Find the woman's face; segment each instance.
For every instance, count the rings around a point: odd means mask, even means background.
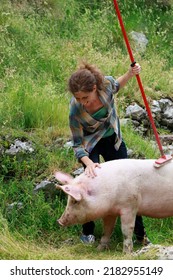
[[[74,96],[77,101],[78,102],[84,106],[87,107],[89,107],[92,103],[97,97],[96,85],[94,85],[93,90],[94,91],[89,92],[85,92],[81,91],[74,93]]]

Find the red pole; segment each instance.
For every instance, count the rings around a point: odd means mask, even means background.
[[[157,130],[152,115],[149,105],[147,101],[143,86],[139,75],[136,75],[136,77],[144,102],[146,108],[154,133],[159,149],[162,157],[165,158],[167,157],[164,154],[163,150]],[[121,15],[118,5],[117,1],[115,0],[113,0],[115,9],[117,14],[120,25],[124,38],[129,55],[133,66],[135,63],[135,62],[131,48],[129,42],[126,32]]]

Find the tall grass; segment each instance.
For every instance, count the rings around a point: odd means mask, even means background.
[[[0,71],[1,75],[0,84],[1,91],[0,96],[0,121],[1,125],[24,128],[40,128],[58,125],[59,129],[68,129],[68,106],[70,97],[67,92],[67,82],[70,75],[75,69],[80,60],[85,59],[98,65],[105,74],[118,76],[126,71],[130,63],[114,10],[112,1],[72,1],[30,1],[3,1],[1,8],[1,15],[0,19],[1,27],[1,44],[0,48],[1,58]],[[149,44],[145,54],[135,53],[136,60],[140,62],[143,68],[142,77],[146,86],[152,89],[152,96],[158,98],[158,91],[165,95],[172,96],[172,58],[171,54],[172,34],[172,10],[169,6],[164,9],[158,4],[149,5],[147,1],[136,1],[132,4],[128,1],[121,1],[120,6],[127,32],[133,30],[145,33],[149,40]],[[131,102],[137,97],[133,95],[138,89],[134,80],[124,89],[123,94],[128,97],[126,102]],[[60,113],[64,110],[64,116]]]
[[[97,253],[96,249],[90,248],[82,248],[78,241],[81,228],[76,226],[63,230],[57,227],[56,220],[63,212],[66,202],[66,198],[60,191],[55,199],[46,199],[43,191],[35,195],[33,191],[34,186],[43,179],[51,177],[55,169],[59,169],[70,172],[80,166],[74,157],[73,150],[64,148],[64,143],[70,137],[68,118],[70,95],[67,88],[68,78],[82,60],[86,60],[98,66],[105,75],[120,76],[128,69],[130,63],[129,59],[111,0],[87,0],[83,1],[75,0],[68,1],[54,0],[10,1],[2,0],[0,7],[0,121],[1,128],[0,139],[0,152],[17,138],[31,140],[35,148],[34,158],[29,156],[22,160],[2,154],[0,160],[1,167],[0,172],[0,258],[35,259],[69,258],[73,259],[84,258],[122,258],[122,239],[118,238],[120,231],[119,227],[115,232],[114,239],[118,253],[113,249],[108,253]],[[145,33],[149,40],[149,44],[144,54],[134,50],[135,58],[142,66],[141,78],[148,96],[153,99],[158,99],[162,97],[173,97],[172,85],[172,77],[173,73],[171,49],[172,43],[172,7],[168,5],[159,5],[159,1],[123,1],[119,3],[126,29],[128,33],[133,30]],[[158,152],[148,141],[135,133],[131,127],[122,127],[123,135],[128,147],[134,150],[135,157],[157,158]],[[115,97],[120,118],[124,116],[125,108],[135,100],[142,105],[141,96],[135,78]],[[155,232],[155,224],[159,233],[160,240],[164,242],[164,231],[169,232],[167,243],[172,241],[169,228],[173,220],[159,221],[151,221],[146,219],[149,233],[153,236],[153,240],[158,241]],[[101,234],[101,226],[98,221],[97,233],[99,238]],[[73,246],[66,247],[72,238]],[[18,207],[18,203],[22,203],[22,208]],[[10,208],[11,203],[14,203],[14,207]],[[35,243],[40,242],[40,247]],[[61,138],[58,144],[57,138]]]

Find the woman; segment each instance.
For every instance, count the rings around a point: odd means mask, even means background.
[[[95,66],[85,63],[83,63],[76,72],[72,74],[69,80],[69,90],[73,95],[70,105],[70,111],[69,118],[71,133],[72,131],[73,146],[77,159],[82,163],[85,169],[85,174],[90,177],[96,176],[95,170],[96,166],[100,168],[100,156],[103,156],[104,161],[108,161],[117,159],[127,158],[127,151],[126,146],[122,138],[119,119],[117,115],[114,103],[114,98],[113,94],[116,93],[125,86],[128,81],[134,76],[140,73],[141,69],[140,65],[136,64],[132,67],[122,76],[116,79],[111,76],[104,76]],[[94,228],[95,226],[93,221],[83,224],[83,232],[80,240],[86,243],[91,243],[95,241],[94,232]],[[146,236],[141,216],[136,216],[135,230],[136,238],[139,243],[144,244],[148,243],[149,241]]]

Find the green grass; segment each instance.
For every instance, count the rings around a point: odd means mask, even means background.
[[[3,227],[0,231],[0,256],[1,260],[5,259],[10,260],[16,259],[31,260],[31,259],[36,260],[87,260],[91,259],[96,260],[152,260],[156,259],[156,252],[154,249],[142,255],[137,256],[125,254],[122,253],[122,239],[119,222],[114,232],[110,245],[110,249],[99,253],[97,249],[101,232],[98,231],[100,225],[97,221],[97,240],[95,244],[89,246],[82,244],[79,239],[79,231],[75,231],[71,232],[67,229],[63,230],[57,229],[57,234],[52,236],[52,240],[48,235],[46,239],[41,237],[36,241],[23,236],[16,232],[11,233],[8,228],[6,220],[1,218],[1,223],[3,223]],[[170,246],[172,241],[171,229],[167,230],[172,224],[172,219],[157,220],[154,219],[144,218],[144,222],[147,230],[149,233],[149,238],[153,244],[161,244],[164,246]],[[134,253],[141,248],[134,244]],[[165,231],[167,231],[167,236],[165,239]],[[59,235],[62,235],[61,239]]]
[[[18,130],[6,129],[2,135],[8,135],[8,139],[1,141],[1,144],[7,145],[14,139],[31,135],[27,139],[32,140],[37,149],[36,157],[34,162],[29,156],[25,161],[18,162],[17,158],[8,158],[8,165],[6,157],[1,158],[1,164],[7,168],[1,173],[0,190],[0,206],[1,212],[0,233],[2,237],[0,244],[0,253],[1,259],[60,259],[88,259],[86,258],[97,259],[107,258],[114,259],[126,259],[127,257],[122,254],[122,236],[119,221],[117,224],[112,238],[110,251],[98,254],[96,247],[102,234],[102,224],[99,220],[96,224],[96,230],[97,244],[90,248],[84,247],[82,251],[79,238],[81,231],[81,226],[74,226],[67,228],[60,228],[55,221],[59,218],[65,209],[66,197],[60,190],[55,198],[48,197],[46,200],[43,191],[36,194],[32,193],[35,185],[46,178],[51,178],[55,170],[59,169],[70,173],[80,166],[75,159],[72,149],[67,149],[62,146],[66,139],[62,139],[60,145],[54,142],[57,137],[57,131],[52,129],[46,131],[42,130],[31,131],[30,134]],[[171,227],[172,219],[164,220],[146,219],[145,225],[150,239],[155,243],[165,243],[170,244],[172,239],[171,234]],[[135,156],[151,158],[156,153],[146,140],[144,140],[141,136],[134,134],[133,130],[122,127],[124,136],[128,146],[135,150]],[[16,205],[13,209],[9,209],[8,205],[12,203],[16,203]],[[142,149],[137,150],[136,147],[140,141]],[[22,203],[22,207],[17,207],[18,203]],[[167,234],[167,241],[164,234],[166,230]],[[65,241],[73,239],[69,243]],[[157,225],[157,231],[155,230]]]
[[[60,192],[55,199],[45,199],[44,193],[33,194],[33,189],[35,185],[46,178],[52,178],[54,172],[57,168],[70,173],[80,166],[74,156],[72,149],[64,149],[65,142],[70,139],[70,132],[68,122],[68,118],[70,95],[67,88],[68,79],[81,60],[85,60],[98,66],[105,74],[117,77],[123,74],[128,69],[130,62],[113,5],[113,1],[90,0],[80,1],[76,0],[66,1],[57,0],[37,1],[10,1],[2,0],[0,7],[0,129],[0,152],[11,145],[16,138],[30,140],[34,144],[35,150],[34,156],[23,157],[21,161],[18,157],[9,157],[2,153],[0,159],[0,259],[124,259],[132,257],[122,255],[122,239],[119,222],[112,237],[111,248],[108,252],[97,253],[96,244],[92,247],[86,247],[80,244],[79,239],[81,226],[74,226],[63,230],[57,226],[56,220],[64,210],[67,198]],[[149,100],[165,97],[173,98],[173,70],[172,66],[173,60],[171,51],[173,38],[172,19],[173,7],[146,0],[142,1],[118,1],[127,33],[133,30],[145,33],[149,41],[146,52],[142,53],[134,51],[135,58],[142,66],[141,78],[146,93]],[[129,149],[133,149],[134,157],[147,158],[155,158],[159,156],[158,149],[152,146],[153,135],[145,139],[135,132],[131,126],[122,127],[123,137]],[[172,218],[161,220],[145,218],[145,223],[149,237],[153,243],[172,244],[171,232],[172,224]],[[135,77],[128,84],[116,97],[116,103],[119,114],[122,119],[127,106],[135,101],[143,106],[141,95]],[[96,227],[97,243],[103,229],[99,220]],[[16,205],[10,212],[8,205],[16,201]],[[20,209],[16,207],[19,202],[23,205]]]
[[[1,7],[1,41],[0,52],[2,57],[0,67],[1,78],[0,83],[1,90],[0,117],[0,124],[3,125],[24,128],[40,128],[57,125],[61,128],[67,125],[68,102],[70,97],[67,92],[67,82],[70,75],[75,69],[80,60],[85,59],[98,65],[105,74],[118,76],[126,71],[130,63],[127,52],[124,46],[123,37],[119,28],[112,1],[106,1],[102,3],[94,1],[93,5],[89,0],[82,4],[74,0],[69,3],[65,1],[46,1],[47,5],[42,1],[36,1],[37,5],[31,4],[25,1],[19,5],[4,1]],[[147,92],[153,98],[157,98],[163,95],[172,96],[172,57],[170,52],[172,41],[172,9],[163,10],[157,4],[145,9],[145,1],[141,2],[136,0],[134,5],[123,0],[120,6],[127,32],[134,30],[144,32],[149,39],[149,44],[145,54],[135,53],[136,60],[142,65],[141,77]],[[136,100],[141,102],[136,82],[134,78],[123,91],[126,103]],[[65,112],[63,117],[61,111]]]

